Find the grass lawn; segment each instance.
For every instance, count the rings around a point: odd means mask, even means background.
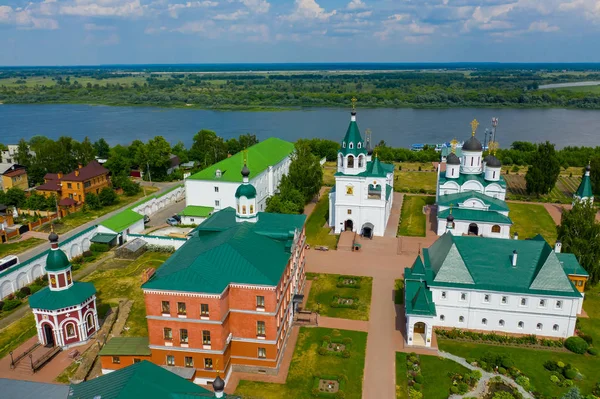
[[[401,192],[413,192],[430,193],[434,194],[436,190],[437,178],[437,174],[434,172],[429,172],[397,171],[396,174],[397,178],[394,182],[394,191]]]
[[[557,239],[556,226],[552,218],[543,205],[536,204],[514,203],[507,203],[510,210],[509,215],[513,223],[511,230],[512,234],[518,232],[520,239],[531,238],[540,233],[552,246]]]
[[[430,162],[394,162],[395,169],[403,171],[419,171],[419,167],[421,171],[435,171],[433,164]]]
[[[308,310],[317,311],[323,316],[359,320],[369,320],[370,307],[372,288],[372,277],[356,277],[361,279],[360,288],[339,288],[336,286],[340,275],[334,274],[323,274],[307,273],[307,278],[311,279],[312,283],[306,307]],[[330,306],[335,295],[345,298],[358,298],[358,309],[344,308],[337,308]]]
[[[337,171],[337,167],[335,162],[326,162],[323,167],[323,185],[331,187],[335,185],[335,179],[334,175]]]
[[[30,313],[1,330],[0,331],[0,358],[2,358],[29,339],[37,334],[35,321],[32,313]]]
[[[402,279],[396,279],[395,282],[395,291],[394,295],[395,299],[394,300],[395,304],[396,304],[400,305],[404,303],[404,280]]]
[[[586,291],[583,307],[589,317],[588,319],[580,318],[578,320],[580,329],[585,333],[591,336],[596,347],[600,347],[600,284],[597,284],[596,286]]]
[[[91,210],[75,212],[63,218],[54,225],[55,230],[58,234],[62,234],[71,230],[81,225],[96,219],[106,214],[114,211],[122,207],[135,202],[144,197],[143,190],[141,192],[133,196],[120,195],[118,204],[104,207],[98,210]],[[159,190],[155,187],[146,187],[147,196]],[[50,232],[50,224],[46,224],[39,229],[39,231]]]
[[[18,254],[26,250],[41,244],[44,240],[32,237],[26,240],[17,242],[8,243],[0,244],[0,258],[9,255]]]
[[[396,355],[396,399],[408,399],[407,371],[407,363],[406,365],[407,353],[397,352]]]
[[[345,359],[337,356],[324,356],[318,355],[317,350],[322,344],[322,337],[326,335],[333,336],[333,330],[322,328],[301,328],[285,385],[241,380],[235,394],[247,399],[280,399],[284,398],[303,399],[312,399],[313,376],[321,374],[344,374],[348,379],[344,390],[346,399],[360,399],[362,395],[362,385],[367,333],[354,331],[340,330],[341,337],[348,337],[352,339],[351,354],[350,358]]]
[[[124,336],[148,336],[145,309],[143,294],[141,287],[141,274],[144,269],[151,267],[158,268],[169,256],[169,254],[151,252],[147,252],[135,261],[118,260],[110,259],[101,265],[95,272],[83,279],[83,281],[93,282],[96,288],[99,307],[106,304],[116,307],[121,299],[129,299],[134,301],[133,305],[126,324],[129,329],[122,332]]]
[[[306,223],[306,231],[307,243],[314,247],[316,245],[322,245],[327,246],[332,249],[336,249],[339,236],[330,234],[331,229],[328,227],[324,227],[328,223],[329,205],[329,195],[327,191],[321,197],[308,219]]]
[[[537,391],[548,397],[560,397],[569,389],[560,387],[550,382],[550,372],[543,367],[544,362],[548,360],[561,361],[565,363],[570,363],[575,367],[586,377],[582,380],[574,384],[580,388],[584,396],[591,393],[594,386],[600,379],[600,358],[587,355],[580,355],[568,352],[558,352],[547,350],[538,350],[519,347],[507,347],[477,343],[460,342],[449,340],[438,340],[439,349],[464,357],[478,358],[488,351],[494,353],[500,353],[508,355],[514,360],[515,366],[525,374]]]
[[[423,212],[423,207],[426,205],[430,205],[435,203],[435,197],[429,196],[415,196],[405,195],[403,201],[400,220],[401,220],[398,230],[398,235],[403,236],[415,236],[426,237],[426,222],[427,224],[426,216]]]
[[[468,369],[457,363],[448,359],[443,358],[439,358],[435,356],[428,356],[420,355],[421,365],[421,373],[424,377],[423,390],[423,397],[429,399],[447,399],[450,393],[449,390],[452,385],[452,381],[448,375],[449,372],[464,373],[469,371]]]

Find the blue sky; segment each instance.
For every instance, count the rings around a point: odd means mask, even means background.
[[[259,0],[0,0],[0,65],[70,65],[126,63],[293,62],[459,62],[463,61],[494,62],[600,62],[600,0]]]

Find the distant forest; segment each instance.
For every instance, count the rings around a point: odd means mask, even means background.
[[[335,73],[330,72],[226,73],[157,73],[122,71],[113,68],[103,69],[34,68],[16,69],[0,68],[0,102],[7,104],[66,103],[78,103],[116,105],[147,105],[169,107],[191,107],[225,109],[231,108],[248,109],[297,107],[348,106],[351,98],[358,97],[361,107],[469,107],[473,106],[508,107],[565,107],[587,109],[600,109],[600,86],[540,90],[539,86],[545,84],[584,81],[600,81],[600,71],[560,71],[493,69],[469,71],[425,71],[357,72]]]

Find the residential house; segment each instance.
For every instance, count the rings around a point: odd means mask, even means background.
[[[18,188],[26,191],[29,187],[27,172],[25,167],[21,165],[14,163],[0,163],[0,189],[6,192],[9,188]]]

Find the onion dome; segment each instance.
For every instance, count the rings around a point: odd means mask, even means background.
[[[451,212],[447,217],[446,219],[448,223],[450,223],[454,221],[454,217]]]
[[[241,172],[242,176],[246,178],[249,177],[250,173],[250,171],[246,164],[246,162],[243,167]]]
[[[212,383],[214,391],[217,392],[223,392],[223,391],[225,387],[225,383],[223,379],[218,375],[217,376]]]
[[[463,144],[462,149],[464,151],[471,151],[475,152],[478,151],[482,151],[483,149],[481,142],[474,136],[472,136]]]
[[[501,167],[501,162],[493,155],[489,155],[485,158],[487,159],[486,164],[488,167],[492,167],[497,168]]]
[[[257,193],[255,187],[251,184],[241,184],[237,189],[235,193],[235,198],[245,197],[248,199],[252,199],[256,197]]]
[[[59,236],[52,230],[49,236],[48,237],[49,242],[52,244],[57,243],[59,239]]]
[[[49,251],[46,261],[46,271],[59,271],[67,269],[71,267],[71,265],[65,253],[61,250],[57,248],[55,250],[54,248]]]
[[[456,154],[455,153],[451,153],[447,156],[446,161],[446,163],[450,165],[460,165],[460,160]]]

